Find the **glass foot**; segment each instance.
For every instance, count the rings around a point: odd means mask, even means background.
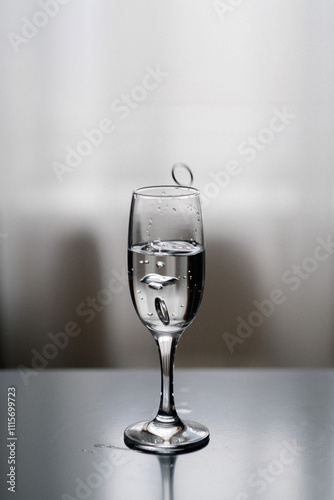
[[[203,425],[199,423],[190,421],[180,421],[175,425],[158,423],[154,420],[135,423],[126,428],[124,432],[124,441],[127,446],[133,449],[159,454],[174,454],[190,452],[203,447],[207,445],[209,441],[209,430]]]

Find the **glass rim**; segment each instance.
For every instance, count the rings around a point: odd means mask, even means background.
[[[200,196],[200,191],[196,188],[188,186],[178,185],[152,185],[150,186],[146,186],[138,188],[133,191],[133,195],[150,198],[159,198],[157,197],[166,198],[174,198],[194,196]],[[165,194],[161,193],[150,194],[149,190],[165,189],[167,190],[172,188],[175,192],[170,194],[166,193]],[[177,191],[181,191],[178,194]]]

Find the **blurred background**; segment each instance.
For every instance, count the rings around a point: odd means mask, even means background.
[[[177,162],[189,165],[202,196],[207,256],[206,288],[200,312],[179,343],[176,366],[220,366],[326,367],[334,365],[334,254],[333,207],[334,3],[330,0],[162,0],[89,1],[85,0],[15,0],[1,3],[1,105],[0,262],[1,366],[28,368],[79,367],[158,367],[158,355],[153,339],[137,317],[128,292],[126,261],[127,229],[131,190],[147,184],[173,183],[171,168]],[[187,173],[181,165],[176,171],[181,182],[188,183]]]

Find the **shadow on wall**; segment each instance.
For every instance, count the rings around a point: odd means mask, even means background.
[[[5,368],[6,366],[5,348],[5,344],[4,339],[5,331],[3,321],[3,310],[1,300],[0,303],[0,369]]]
[[[27,234],[22,237],[20,252],[11,260],[11,269],[13,269],[20,284],[19,294],[15,301],[15,314],[7,335],[11,340],[3,356],[3,367],[15,367],[22,365],[27,368],[39,369],[65,367],[100,367],[109,366],[112,362],[106,355],[103,311],[97,315],[91,324],[86,322],[77,312],[78,305],[89,297],[94,297],[101,288],[101,268],[98,255],[98,248],[94,238],[85,231],[78,233],[67,231],[60,239],[58,235],[47,240]]]
[[[92,236],[87,233],[81,233],[60,243],[56,252],[58,263],[55,268],[57,275],[54,282],[52,324],[55,332],[68,332],[68,341],[67,346],[59,350],[58,358],[54,360],[56,366],[67,367],[102,367],[111,365],[112,360],[107,359],[105,344],[105,328],[103,310],[94,316],[94,321],[89,322],[89,317],[84,318],[77,313],[80,304],[84,303],[86,308],[87,299],[96,297],[97,292],[102,289],[101,274],[101,267],[99,262],[97,246]],[[67,339],[63,336],[64,344]],[[52,367],[52,360],[49,365]]]
[[[260,324],[256,329],[245,325],[250,314],[255,310],[253,302],[259,295],[256,272],[248,254],[238,246],[224,241],[206,240],[206,280],[204,296],[199,312],[193,323],[187,328],[180,341],[176,357],[176,366],[182,367],[197,366],[229,367],[238,366],[264,366],[263,355],[263,339],[264,330]],[[241,340],[237,343],[234,337],[228,337],[228,343],[224,337],[225,331]],[[248,337],[242,339],[237,333],[237,327]],[[238,318],[242,318],[245,322],[241,322]]]

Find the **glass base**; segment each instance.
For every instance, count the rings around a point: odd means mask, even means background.
[[[178,421],[177,425],[163,424],[154,420],[150,421],[138,422],[126,428],[124,432],[124,442],[130,448],[152,453],[161,454],[176,454],[190,452],[202,448],[208,444],[210,435],[208,429],[203,425],[199,423],[190,421]]]

